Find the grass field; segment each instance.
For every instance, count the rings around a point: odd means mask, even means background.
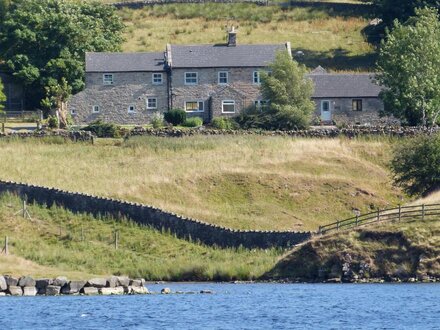
[[[387,139],[354,140],[342,139],[297,139],[278,137],[248,136],[199,136],[175,139],[146,137],[130,139],[126,142],[110,142],[106,139],[106,144],[59,144],[56,139],[51,142],[29,140],[21,141],[0,141],[0,178],[56,187],[141,202],[212,223],[238,229],[285,230],[315,230],[321,224],[352,216],[354,208],[363,211],[395,205],[400,201],[401,192],[392,187],[386,165],[389,159],[391,144]]]
[[[249,280],[260,276],[265,272],[271,269],[283,251],[274,249],[266,250],[218,249],[203,246],[178,239],[169,234],[150,229],[125,221],[116,221],[106,218],[98,219],[82,214],[73,214],[63,209],[54,207],[49,209],[34,205],[28,208],[33,220],[25,219],[14,213],[21,207],[19,198],[9,195],[0,195],[0,242],[7,234],[10,242],[10,256],[0,256],[0,264],[1,274],[12,274],[18,276],[27,274],[38,277],[56,276],[65,275],[72,279],[86,279],[97,275],[122,274],[134,277],[143,277],[149,280]],[[116,229],[119,233],[118,250],[114,248],[113,234]]]

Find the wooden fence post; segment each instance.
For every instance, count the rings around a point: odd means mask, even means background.
[[[81,228],[81,241],[84,241],[84,229],[82,225]]]
[[[359,216],[360,215],[356,214],[355,226],[358,226],[359,220]]]
[[[379,223],[380,219],[380,208],[378,208],[377,213],[377,220]]]
[[[401,206],[399,203],[398,212],[398,220],[400,223],[401,219]]]
[[[337,225],[337,229],[339,232],[339,219],[336,224]]]
[[[26,201],[27,200],[23,199],[23,204],[22,215],[24,219],[26,216]]]
[[[118,232],[119,231],[115,230],[114,235],[114,242],[115,248],[117,251],[118,247],[118,241],[119,237]]]
[[[5,255],[9,255],[9,250],[8,246],[9,240],[7,235],[5,238],[5,240],[4,251]]]
[[[425,204],[422,204],[422,221],[424,221],[425,217]]]
[[[322,234],[322,226],[319,226],[318,230],[318,234]]]

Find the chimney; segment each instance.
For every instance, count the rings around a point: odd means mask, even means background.
[[[229,28],[228,35],[228,41],[227,46],[230,47],[235,47],[236,45],[236,35],[237,33],[234,26],[232,26],[230,30]]]

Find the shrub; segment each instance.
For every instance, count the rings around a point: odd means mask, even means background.
[[[87,131],[89,131],[93,133],[98,137],[109,138],[117,138],[121,136],[121,130],[117,125],[109,123],[105,123],[100,120],[98,120],[83,128],[82,129],[82,130]]]
[[[183,122],[183,126],[188,127],[199,127],[203,125],[203,119],[199,117],[193,117],[186,119],[184,123]]]
[[[400,186],[410,195],[425,195],[440,188],[440,132],[432,136],[421,136],[407,140],[406,142],[400,143],[394,148],[394,157],[391,163],[391,167],[394,174],[395,183]]]
[[[47,120],[47,124],[49,128],[55,129],[59,127],[59,125],[58,118],[55,116],[49,116]]]
[[[221,129],[236,129],[239,127],[238,126],[237,122],[232,119],[225,117],[217,117],[212,120],[211,124],[214,128]]]
[[[163,115],[161,113],[157,112],[152,116],[151,123],[154,129],[155,128],[159,128],[164,126],[164,122]]]
[[[184,123],[186,119],[186,113],[184,110],[180,109],[172,109],[171,111],[165,112],[164,117],[167,122],[175,126],[178,125],[180,125]]]

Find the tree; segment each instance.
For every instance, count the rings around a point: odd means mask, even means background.
[[[56,83],[46,87],[46,98],[42,100],[41,104],[45,108],[51,110],[55,110],[59,125],[60,128],[66,128],[68,125],[68,119],[67,102],[71,94],[72,89],[68,84],[66,79],[62,78],[60,83]]]
[[[45,95],[45,87],[61,83],[61,78],[65,78],[74,93],[80,91],[84,86],[84,65],[85,51],[119,51],[122,40],[122,33],[123,25],[112,6],[105,5],[94,2],[88,2],[68,0],[15,0],[10,4],[2,22],[0,22],[0,56],[16,77],[27,86],[33,100],[33,106],[37,106]]]
[[[4,88],[1,78],[0,80],[0,113],[2,113],[4,109],[4,103],[6,100],[6,95],[4,93]]]
[[[410,195],[425,195],[434,191],[440,188],[440,133],[430,136],[421,136],[407,140],[406,142],[400,143],[395,147],[393,161],[392,159],[391,167],[394,173],[394,179],[396,184],[402,187]]]
[[[382,42],[377,67],[377,80],[385,88],[381,95],[385,105],[385,112],[403,120],[405,124],[430,126],[435,125],[439,119],[440,109],[440,23],[437,11],[433,9],[421,9],[416,11],[416,16],[410,19],[404,24],[395,21],[393,30],[387,33],[386,40]]]

